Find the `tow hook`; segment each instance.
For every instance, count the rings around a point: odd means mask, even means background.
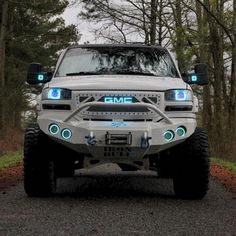
[[[94,146],[97,142],[93,133],[94,132],[89,132],[91,133],[87,136],[85,136],[85,138],[87,141],[87,145]]]
[[[151,147],[150,146],[150,141],[152,138],[153,137],[148,137],[148,135],[146,131],[143,136],[141,138],[141,148],[144,149]]]

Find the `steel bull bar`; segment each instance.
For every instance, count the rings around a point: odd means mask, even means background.
[[[79,113],[83,110],[87,108],[94,107],[116,107],[126,107],[126,108],[131,106],[135,108],[146,108],[156,113],[160,116],[165,120],[167,124],[173,124],[172,120],[167,116],[159,109],[154,105],[153,104],[141,103],[131,103],[127,104],[123,103],[113,103],[95,102],[89,102],[80,106],[62,121],[66,123],[68,122],[72,119],[74,118],[77,120],[81,119],[80,118]]]
[[[125,107],[132,107],[130,106],[137,108],[146,108],[154,112],[164,119],[164,121],[168,124],[173,124],[172,120],[168,117],[159,109],[154,105],[145,103],[133,103],[129,104],[117,103],[92,102],[91,102],[84,104],[79,107],[62,121],[66,123],[69,122],[73,119],[79,121],[81,117],[80,116],[80,112],[87,108],[94,107]],[[106,136],[106,143],[107,145],[112,144],[122,145],[123,143],[126,144],[130,144],[129,142],[131,139],[131,132],[127,135],[120,135],[110,134],[107,131]],[[141,138],[141,148],[147,149],[150,145],[150,141],[151,137],[148,137],[148,135],[146,131]],[[95,137],[93,132],[91,131],[89,135],[85,136],[86,141],[87,139],[87,144],[90,146],[96,145],[97,141]]]

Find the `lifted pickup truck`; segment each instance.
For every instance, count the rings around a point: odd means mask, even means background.
[[[175,63],[167,49],[162,47],[133,44],[117,45],[84,45],[70,46],[61,54],[56,66],[54,73],[44,72],[41,65],[36,63],[30,64],[26,81],[30,84],[44,84],[42,92],[37,98],[37,110],[38,114],[37,123],[31,125],[26,129],[24,149],[24,182],[25,192],[30,196],[47,196],[56,191],[56,179],[63,177],[73,177],[75,169],[89,168],[106,163],[116,163],[123,171],[150,170],[156,171],[159,177],[173,179],[174,191],[178,197],[185,198],[200,199],[204,197],[208,189],[209,167],[209,156],[207,135],[202,129],[196,127],[196,113],[198,109],[198,100],[193,94],[190,84],[204,85],[208,83],[207,68],[205,64],[197,64],[193,73],[186,74],[182,79]]]

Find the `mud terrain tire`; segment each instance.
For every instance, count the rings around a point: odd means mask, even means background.
[[[37,124],[31,124],[26,130],[25,136],[24,147],[24,189],[28,196],[35,197],[44,197],[49,196],[55,191],[56,187],[56,180],[54,176],[54,164],[52,159],[50,158],[52,154],[50,150],[50,143],[52,142],[47,135],[42,132]]]
[[[175,166],[173,181],[175,194],[178,197],[186,199],[202,199],[206,194],[208,190],[209,178],[209,147],[207,135],[201,128],[196,128],[195,132],[183,143],[177,146],[177,155],[175,158],[176,165]]]

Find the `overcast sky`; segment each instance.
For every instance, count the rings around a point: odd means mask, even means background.
[[[92,34],[92,30],[96,29],[100,29],[98,28],[101,27],[101,24],[89,23],[78,18],[78,14],[79,14],[82,8],[81,4],[79,5],[80,4],[76,5],[78,6],[68,7],[62,15],[63,19],[64,18],[67,25],[72,24],[76,25],[78,30],[82,36],[79,42],[81,44],[82,44],[89,41],[91,43],[104,43],[104,40],[100,38],[101,39],[95,39],[95,37],[93,33]],[[129,34],[129,36],[127,36],[128,41],[133,41],[138,42],[143,41],[138,34],[134,33],[135,34]],[[119,2],[121,0],[117,1]],[[116,1],[118,0],[113,0]]]
[[[96,28],[96,26],[87,22],[83,21],[77,17],[79,12],[80,12],[80,8],[79,6],[75,7],[75,6],[73,7],[67,8],[63,14],[62,15],[63,19],[64,18],[67,25],[71,24],[75,24],[82,35],[81,39],[80,39],[79,43],[83,44],[83,43],[88,41],[91,43],[96,43],[96,41],[93,34],[89,32],[94,28]]]

